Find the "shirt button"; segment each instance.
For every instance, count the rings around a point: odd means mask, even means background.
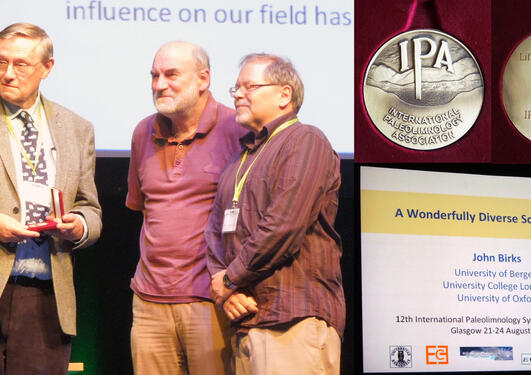
[[[181,143],[178,147],[181,151],[184,147]]]
[[[14,207],[12,211],[14,215],[15,214],[18,214],[20,210],[18,207]]]

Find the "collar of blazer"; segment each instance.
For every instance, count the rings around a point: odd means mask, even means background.
[[[65,185],[67,174],[67,170],[63,164],[68,162],[68,156],[63,153],[68,143],[67,135],[65,131],[65,125],[61,120],[61,108],[41,95],[47,122],[51,136],[56,152],[56,169],[55,186],[62,190]],[[0,111],[2,111],[0,118],[0,162],[3,166],[9,178],[14,189],[18,193],[15,168],[11,147],[9,130],[6,124],[5,114],[2,110],[0,105]]]

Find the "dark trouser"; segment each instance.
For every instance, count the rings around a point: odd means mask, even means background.
[[[71,337],[62,333],[59,323],[53,288],[45,284],[35,286],[14,284],[12,277],[0,297],[0,375],[67,375],[71,346]]]

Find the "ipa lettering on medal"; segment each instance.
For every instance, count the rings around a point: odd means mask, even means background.
[[[414,78],[415,76],[415,99],[422,100],[422,61],[433,57],[437,50],[437,56],[432,66],[439,69],[441,69],[444,64],[449,72],[454,73],[453,64],[447,40],[441,40],[438,49],[434,40],[427,37],[420,37],[416,38],[412,38],[413,44]],[[409,65],[408,50],[409,40],[406,40],[399,43],[400,49],[401,73],[409,69]],[[423,47],[423,42],[429,46],[426,53],[422,53]]]

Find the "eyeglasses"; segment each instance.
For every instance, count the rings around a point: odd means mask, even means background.
[[[0,60],[0,73],[5,73],[8,69],[10,64],[11,65],[12,65],[14,70],[17,75],[24,75],[29,73],[33,68],[35,66],[41,62],[38,62],[34,64],[29,64],[21,62],[11,63],[5,60]]]
[[[276,86],[280,84],[270,83],[265,83],[261,84],[255,83],[243,83],[245,84],[235,86],[230,88],[228,93],[232,96],[234,96],[239,89],[242,93],[246,93],[254,91],[262,87],[269,86]]]

